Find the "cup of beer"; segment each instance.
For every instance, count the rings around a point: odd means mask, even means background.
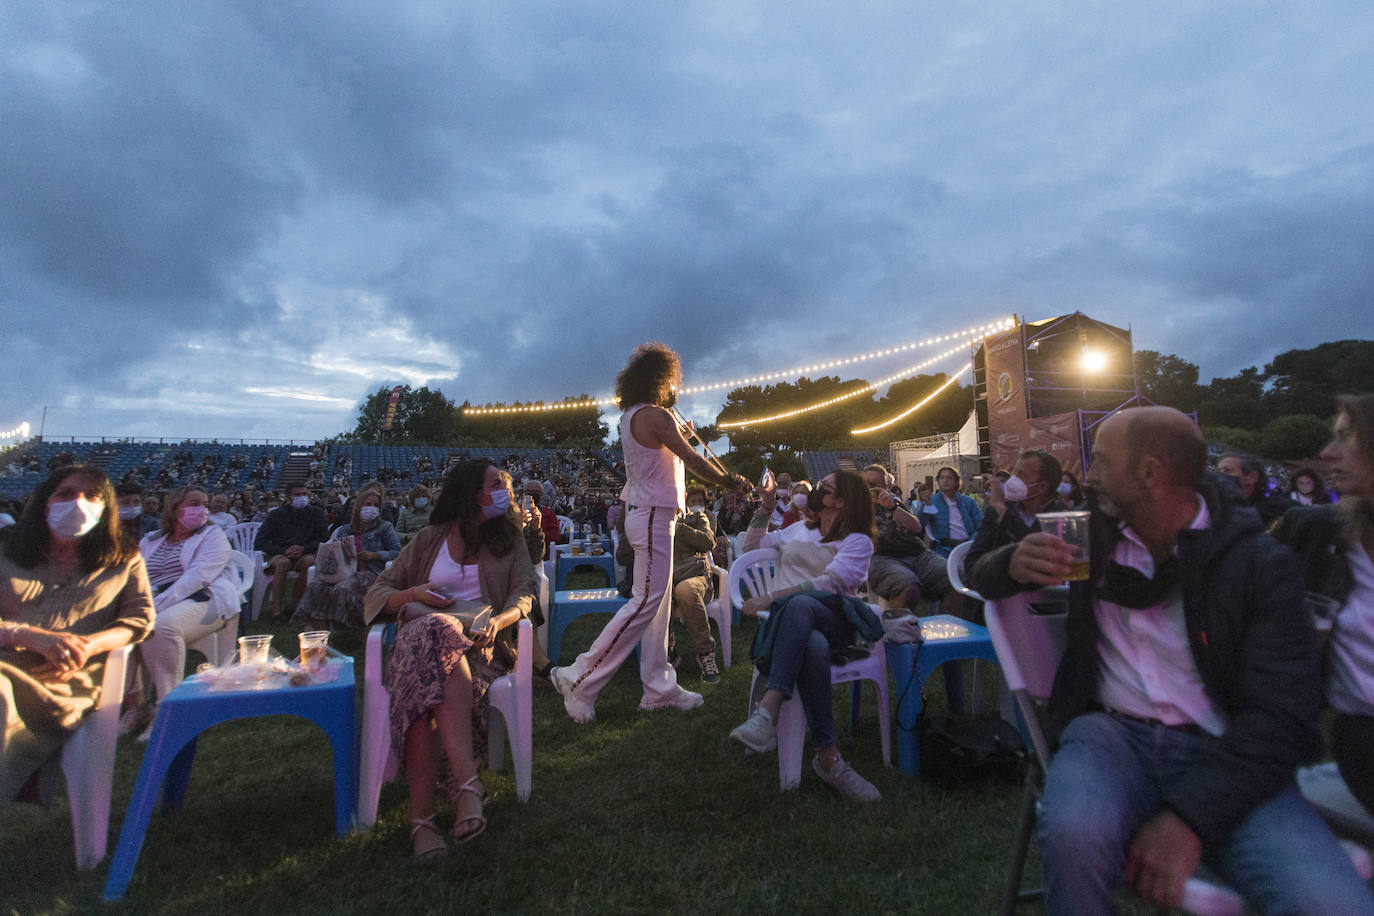
[[[329,635],[329,631],[306,631],[299,634],[300,652],[300,665],[307,670],[312,671],[318,670],[324,666],[326,659]]]
[[[1075,548],[1075,554],[1070,565],[1070,573],[1065,581],[1083,581],[1089,579],[1089,529],[1090,511],[1070,511],[1039,513],[1036,517],[1044,533],[1055,535]]]
[[[268,635],[255,635],[238,637],[239,655],[239,664],[244,665],[265,665],[268,661],[268,657],[272,636]]]

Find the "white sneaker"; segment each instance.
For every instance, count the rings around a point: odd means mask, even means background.
[[[751,750],[760,753],[776,749],[777,745],[776,727],[766,711],[760,707],[755,709],[746,721],[730,732],[730,737],[744,745]]]
[[[662,709],[673,708],[686,711],[697,708],[703,705],[704,699],[701,694],[679,688],[677,692],[665,698],[651,700],[646,697],[642,698],[638,708],[642,712],[654,711]]]
[[[570,717],[579,724],[587,724],[594,720],[595,716],[594,705],[578,694],[566,667],[553,667],[549,673],[549,681],[564,698],[565,709]]]
[[[878,789],[855,771],[841,758],[837,760],[834,767],[828,772],[822,767],[818,757],[813,757],[812,762],[813,769],[820,778],[832,786],[844,797],[855,801],[870,802],[877,802],[881,800],[881,795]]]

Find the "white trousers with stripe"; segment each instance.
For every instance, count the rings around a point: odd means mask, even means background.
[[[668,662],[667,650],[672,597],[673,539],[678,512],[675,508],[648,507],[629,510],[626,519],[626,534],[634,548],[633,591],[630,599],[613,617],[588,650],[580,655],[569,668],[579,694],[591,703],[638,644],[640,650],[640,670],[644,699],[650,703],[671,697],[679,691],[675,669]]]

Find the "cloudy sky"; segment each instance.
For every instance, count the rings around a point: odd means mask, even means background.
[[[1281,350],[1374,333],[1374,11],[1368,0],[1120,3],[702,2],[239,2],[16,0],[0,5],[0,318],[4,331],[0,432],[47,411],[48,434],[313,438],[350,428],[359,400],[383,384],[428,384],[474,402],[605,393],[634,343],[662,338],[683,353],[689,384],[772,370],[972,326],[1013,312],[1033,320],[1076,310],[1135,329],[1136,346],[1175,353],[1201,365],[1204,380],[1265,362]],[[854,369],[875,380],[919,356]],[[720,403],[705,398],[691,405],[706,420]]]

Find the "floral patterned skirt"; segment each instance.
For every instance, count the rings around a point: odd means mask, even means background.
[[[404,739],[409,728],[417,721],[428,718],[430,711],[441,702],[445,684],[462,658],[466,656],[472,680],[472,743],[474,758],[479,767],[486,755],[487,739],[488,688],[493,681],[508,672],[491,657],[490,649],[476,649],[456,618],[443,614],[427,614],[400,627],[389,661],[384,667],[383,682],[391,696],[390,721],[392,747],[399,760],[404,760]],[[442,780],[447,786],[452,780],[452,774],[444,767]]]
[[[318,579],[308,586],[292,618],[292,624],[311,627],[324,627],[332,624],[347,628],[361,629],[364,625],[363,608],[363,598],[380,574],[367,569],[359,569],[352,577],[336,584],[324,582]]]

